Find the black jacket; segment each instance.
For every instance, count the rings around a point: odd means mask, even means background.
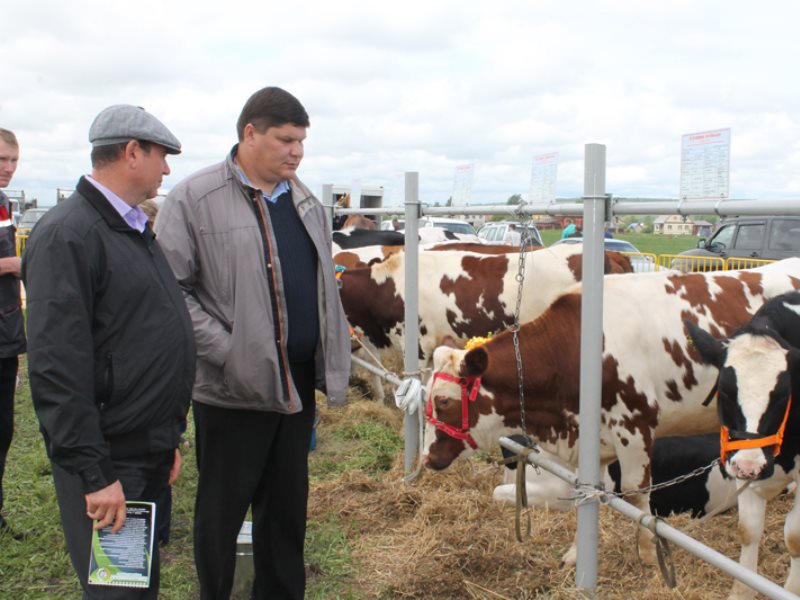
[[[20,298],[20,285],[19,280],[14,274],[0,275],[0,358],[4,358],[16,356],[25,352],[26,344]],[[16,257],[15,227],[11,225],[0,225],[0,257]],[[5,213],[11,216],[11,208],[6,196],[0,191],[0,205],[7,207]]]
[[[173,449],[179,444],[180,425],[188,410],[194,378],[195,345],[192,326],[183,296],[149,226],[142,234],[130,227],[92,183],[81,178],[74,194],[42,217],[32,232],[23,257],[23,279],[27,291],[28,363],[32,396],[50,458],[61,467],[82,477],[87,493],[101,489],[117,479],[111,459]]]

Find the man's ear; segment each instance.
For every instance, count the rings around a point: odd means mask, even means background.
[[[688,319],[684,319],[684,324],[691,343],[697,351],[702,361],[707,365],[721,368],[724,362],[726,350],[726,346],[724,342],[715,338]]]
[[[462,372],[465,376],[476,377],[483,374],[488,366],[488,355],[483,347],[480,346],[468,352],[463,359]]]

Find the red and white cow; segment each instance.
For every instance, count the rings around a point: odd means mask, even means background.
[[[419,253],[419,354],[422,366],[427,367],[436,344],[447,338],[463,343],[469,338],[503,330],[513,323],[518,287],[516,279],[519,254],[491,255],[452,251],[437,251]],[[341,277],[341,299],[350,324],[359,335],[378,350],[394,349],[402,353],[405,336],[405,254],[397,253],[365,269],[345,270]],[[531,320],[541,313],[558,294],[581,279],[582,259],[581,252],[565,244],[527,253],[520,322]],[[606,272],[623,272],[632,270],[627,258],[617,253],[606,253]]]
[[[757,312],[750,323],[725,340],[719,340],[688,322],[687,327],[702,360],[719,370],[717,408],[722,428],[723,469],[730,478],[752,482],[739,497],[739,529],[742,540],[740,564],[753,571],[757,570],[759,542],[764,530],[766,503],[791,483],[800,483],[800,293],[794,292],[772,299]],[[784,532],[786,546],[791,556],[790,570],[784,588],[795,594],[800,594],[800,506],[795,495],[795,504],[786,518]],[[729,598],[754,598],[755,592],[737,581]]]
[[[600,459],[603,464],[619,459],[622,491],[645,488],[651,484],[651,457],[654,437],[706,433],[718,429],[716,410],[703,404],[716,379],[715,370],[701,362],[696,352],[688,345],[683,319],[690,319],[719,334],[728,335],[751,318],[752,314],[769,298],[800,287],[800,259],[791,259],[754,270],[690,274],[659,272],[606,277],[604,281],[604,323],[601,395],[601,436]],[[512,334],[505,332],[469,352],[444,346],[434,350],[434,375],[429,384],[428,407],[430,443],[426,450],[425,464],[438,471],[477,448],[494,449],[500,436],[520,432],[520,401]],[[578,284],[556,299],[538,319],[522,326],[519,334],[524,373],[526,431],[545,449],[571,465],[577,463],[579,424],[579,396],[581,288]],[[654,562],[655,550],[648,531],[640,535],[641,556],[648,562]],[[645,512],[649,510],[648,493],[631,496],[632,503]],[[574,546],[563,559],[568,563],[575,562]]]

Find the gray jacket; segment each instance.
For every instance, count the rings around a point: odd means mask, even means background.
[[[265,261],[265,244],[253,200],[263,203],[260,193],[242,183],[235,170],[232,153],[225,161],[197,172],[181,182],[168,195],[157,217],[155,228],[159,242],[184,293],[194,327],[197,346],[197,366],[193,397],[198,402],[228,408],[294,413],[301,410],[298,392],[292,382],[288,390],[281,386],[280,368],[288,368],[286,346],[287,332],[286,305],[282,288],[272,282],[282,282],[281,265],[268,212],[264,206],[266,239],[272,258],[271,262]],[[340,300],[332,261],[329,225],[322,205],[296,177],[291,183],[293,202],[319,256],[318,279],[320,340],[316,355],[316,387],[327,393],[329,406],[344,404],[350,369],[350,344],[346,319]],[[272,290],[277,294],[280,319],[280,354],[276,347],[276,325],[270,303]],[[268,277],[268,267],[272,269],[272,277]]]

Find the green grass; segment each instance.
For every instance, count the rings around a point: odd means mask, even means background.
[[[15,433],[8,457],[4,485],[5,501],[4,514],[15,529],[28,533],[28,538],[21,542],[0,535],[0,597],[18,600],[69,599],[79,597],[79,586],[65,547],[50,468],[32,405],[26,372],[24,357],[20,365],[20,383],[16,396]],[[161,598],[169,600],[184,600],[197,597],[191,538],[191,529],[196,479],[196,472],[192,449],[184,452],[183,474],[174,487],[171,542],[162,551]],[[191,425],[186,435],[192,437]]]
[[[20,370],[21,381],[16,396],[15,434],[8,458],[4,484],[6,500],[4,513],[15,529],[29,533],[29,538],[20,542],[0,534],[0,599],[29,600],[63,600],[79,597],[79,586],[66,551],[50,470],[31,400],[23,357]],[[388,470],[402,452],[403,438],[390,425],[373,419],[368,412],[363,415],[357,414],[330,425],[324,419],[320,427],[322,439],[310,458],[310,470],[312,482],[330,480],[356,468],[377,477]],[[198,597],[192,542],[192,522],[197,476],[193,448],[184,450],[183,471],[173,490],[172,530],[170,544],[161,550],[161,598],[168,600],[190,600]],[[355,600],[361,597],[353,583],[356,570],[346,536],[347,527],[333,516],[321,521],[309,520],[306,544],[306,559],[310,572],[306,597],[315,600]],[[186,437],[191,441],[194,437],[191,417]]]
[[[674,236],[638,233],[614,234],[614,238],[625,240],[633,244],[641,253],[650,253],[658,255],[665,254],[673,255],[689,249],[696,248],[699,237],[693,236]],[[561,229],[554,230],[539,230],[545,246],[548,246],[561,238]]]

